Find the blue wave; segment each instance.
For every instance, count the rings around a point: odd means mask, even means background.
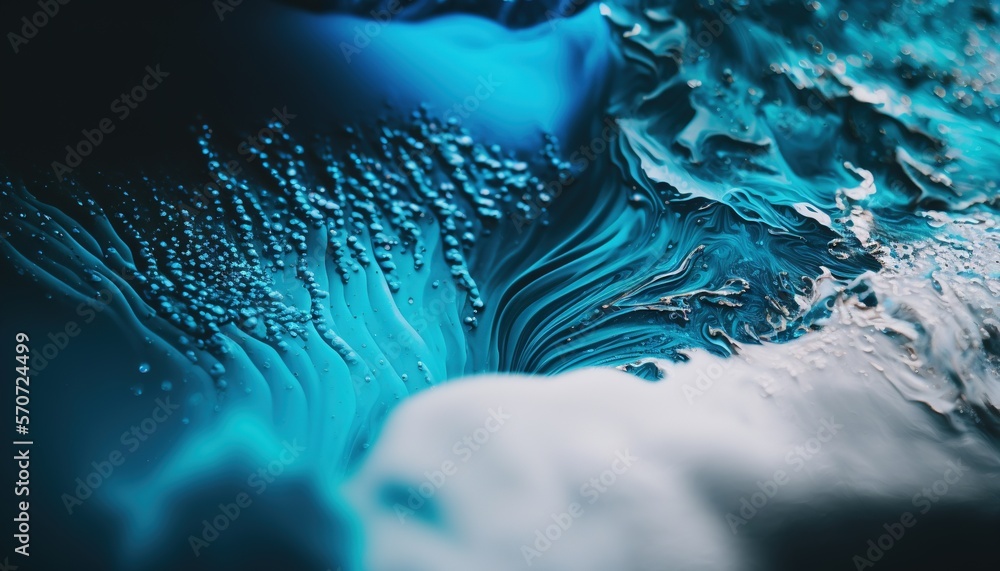
[[[893,257],[889,247],[934,235],[921,212],[994,213],[1000,160],[995,63],[996,6],[974,3],[789,2],[608,2],[598,5],[549,2],[415,2],[402,9],[397,31],[384,29],[385,66],[367,73],[371,84],[404,86],[427,101],[420,109],[371,107],[373,117],[336,131],[295,134],[274,120],[258,148],[230,153],[241,136],[200,125],[195,138],[202,162],[165,175],[133,176],[99,190],[82,181],[45,188],[26,175],[9,176],[3,191],[4,253],[29,283],[73,305],[111,296],[103,315],[144,343],[134,368],[184,371],[169,391],[156,381],[121,382],[147,399],[168,391],[182,400],[188,430],[162,452],[157,471],[110,484],[106,510],[124,524],[121,568],[156,568],[153,557],[172,551],[163,538],[198,532],[196,494],[279,454],[284,441],[298,440],[308,451],[289,473],[306,490],[296,505],[312,505],[327,531],[340,511],[336,486],[372,445],[388,412],[409,395],[457,377],[486,372],[550,375],[592,366],[617,367],[648,379],[663,379],[665,361],[685,361],[693,349],[728,357],[741,345],[788,342],[819,328],[832,309],[821,283],[848,284]],[[356,556],[349,540],[333,546],[316,536],[302,539],[318,559],[348,565]],[[522,80],[497,85],[488,73],[469,85],[467,70],[523,68]],[[531,68],[531,58],[545,52],[573,65],[550,78]],[[308,8],[365,15],[379,4],[312,2]],[[448,85],[408,68],[411,60],[437,61]],[[351,30],[357,18],[340,16],[315,24],[321,31]],[[260,522],[285,512],[270,503]],[[210,547],[223,560],[237,549]]]

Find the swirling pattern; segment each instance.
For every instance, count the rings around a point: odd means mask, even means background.
[[[515,42],[564,42],[590,77],[607,77],[607,86],[574,86],[570,76],[553,78],[552,94],[536,94],[544,111],[579,89],[572,126],[539,112],[536,123],[560,132],[498,133],[442,115],[437,107],[381,110],[334,133],[313,127],[311,137],[295,137],[278,121],[247,157],[227,152],[240,137],[202,123],[192,137],[199,162],[111,176],[47,186],[28,173],[8,173],[2,193],[5,256],[25,280],[70,305],[105,299],[108,317],[144,343],[146,370],[183,370],[184,421],[198,428],[163,456],[163,470],[141,482],[117,485],[110,501],[130,521],[128,567],[156,554],[158,526],[182,525],[170,506],[188,497],[179,482],[232,469],[231,455],[265,456],[283,439],[300,439],[310,451],[299,469],[336,512],[333,485],[366,453],[388,412],[401,400],[431,385],[474,373],[555,374],[593,366],[616,367],[651,381],[665,379],[665,365],[700,349],[724,358],[746,344],[787,343],[820,328],[832,312],[831,292],[894,263],[902,246],[936,232],[921,214],[994,216],[1000,159],[995,6],[941,1],[878,6],[860,2],[650,2],[635,0],[592,5],[584,2],[415,2],[400,9],[411,34],[461,11],[464,22]],[[365,14],[379,7],[373,2],[305,2],[311,10]],[[979,415],[995,414],[985,393],[970,396]],[[577,33],[603,34],[589,51],[579,46]],[[139,395],[157,392],[142,382],[119,387]]]

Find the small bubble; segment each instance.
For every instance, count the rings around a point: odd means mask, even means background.
[[[138,369],[140,373],[144,374],[149,372],[150,370],[150,366],[148,363],[144,362],[139,365]]]

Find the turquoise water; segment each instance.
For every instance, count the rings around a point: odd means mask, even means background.
[[[923,213],[994,215],[1000,158],[995,5],[943,3],[790,2],[608,3],[546,13],[534,9],[486,18],[466,13],[432,17],[423,4],[385,26],[356,57],[368,86],[384,86],[389,108],[373,98],[369,115],[335,128],[273,121],[257,148],[236,145],[247,134],[218,132],[208,120],[191,135],[201,160],[177,174],[107,176],[117,201],[99,200],[89,181],[42,188],[29,176],[10,176],[4,189],[4,251],[24,280],[71,307],[106,292],[112,300],[100,314],[139,342],[132,374],[104,380],[106,390],[129,391],[142,403],[169,393],[181,404],[185,428],[157,457],[154,468],[114,482],[102,494],[106,515],[122,523],[121,568],[145,568],[152,554],[172,552],[200,527],[197,497],[280,453],[284,441],[298,440],[307,450],[288,470],[301,504],[313,506],[326,531],[340,511],[336,486],[374,442],[387,413],[410,395],[459,377],[479,373],[555,374],[593,366],[617,367],[650,380],[664,379],[663,365],[700,348],[723,358],[742,345],[791,342],[818,329],[831,311],[817,285],[821,280],[843,285],[893,259],[893,246],[931,237],[937,230]],[[301,33],[346,38],[369,10],[357,6],[360,17],[321,17]],[[301,543],[320,560],[351,564],[352,548],[305,533]],[[285,512],[270,502],[254,516],[262,527]],[[221,538],[205,555],[224,558],[239,542]]]

